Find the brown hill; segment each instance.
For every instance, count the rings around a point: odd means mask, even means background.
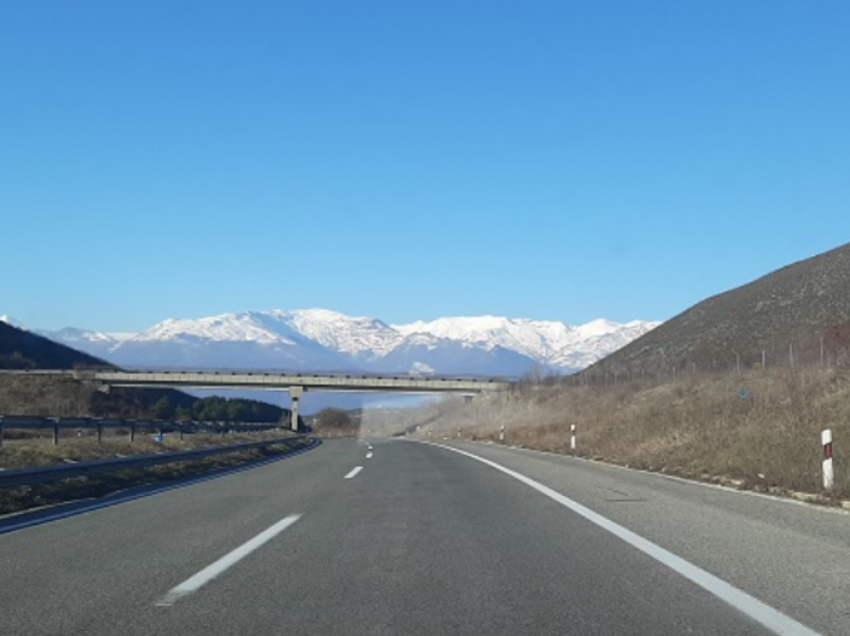
[[[168,390],[119,390],[108,395],[68,378],[59,379],[36,376],[0,375],[0,414],[17,415],[148,417],[153,416],[153,407],[164,398],[173,406],[191,407],[197,400],[193,397],[178,391]],[[0,370],[67,369],[82,367],[112,367],[107,362],[37,335],[0,322]]]
[[[169,389],[115,389],[107,393],[69,378],[46,377],[38,374],[0,374],[0,414],[50,416],[144,418],[170,419],[174,418],[217,421],[267,422],[289,417],[289,411],[263,402],[238,398],[226,399],[214,396],[200,399],[180,391]],[[70,369],[81,367],[115,367],[105,361],[31,333],[0,322],[0,370]]]
[[[104,361],[66,346],[58,344],[45,338],[17,328],[0,321],[0,369],[24,369],[35,368],[70,369],[79,366],[112,366]]]
[[[850,243],[827,252],[782,268],[743,286],[707,299],[669,320],[583,372],[587,376],[616,373],[631,376],[728,369],[737,367],[784,366],[818,363],[844,365],[850,364]]]

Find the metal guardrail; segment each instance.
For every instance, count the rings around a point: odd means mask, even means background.
[[[32,485],[69,478],[93,476],[104,473],[132,469],[144,468],[163,464],[202,458],[215,455],[283,444],[291,448],[296,442],[303,443],[304,435],[256,442],[251,442],[194,450],[102,460],[10,470],[0,470],[0,489],[26,485]]]
[[[60,429],[92,429],[97,431],[97,440],[101,441],[103,430],[108,428],[128,430],[130,442],[134,440],[137,432],[144,431],[154,431],[161,434],[178,432],[182,440],[183,434],[191,434],[203,432],[221,434],[236,432],[257,432],[277,429],[281,426],[276,423],[216,422],[176,422],[152,420],[133,420],[98,418],[52,418],[21,416],[0,416],[0,447],[3,443],[4,431],[10,429],[35,430],[52,429],[54,443],[58,443]]]

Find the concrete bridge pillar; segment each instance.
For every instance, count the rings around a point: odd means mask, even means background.
[[[290,386],[289,391],[291,406],[291,430],[298,432],[299,407],[301,396],[302,398],[305,389],[301,386]]]

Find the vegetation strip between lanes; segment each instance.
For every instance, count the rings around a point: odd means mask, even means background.
[[[286,517],[186,580],[173,588],[162,598],[154,604],[160,607],[170,607],[179,599],[196,591],[285,530],[297,521],[302,516],[298,514],[293,514]]]
[[[821,636],[820,634],[717,577],[635,533],[548,487],[520,473],[472,453],[445,445],[426,441],[417,442],[457,453],[485,464],[527,485],[627,543],[663,565],[671,569],[760,624],[775,634],[783,636]]]
[[[48,508],[20,512],[4,517],[0,515],[0,535],[7,533],[101,509],[200,483],[252,469],[299,455],[312,449],[321,444],[321,440],[312,440],[309,444],[293,450],[266,458],[216,470],[187,479],[173,480],[147,487],[141,492],[133,492],[122,494],[108,495],[106,499],[96,499],[90,502],[71,501]]]
[[[76,462],[68,464],[34,467],[0,472],[0,487],[8,485],[23,486],[38,484],[43,482],[78,477],[84,477],[106,473],[202,459],[213,456],[244,451],[264,449],[271,446],[283,445],[291,448],[291,444],[299,438],[281,438],[276,439],[235,444],[149,455],[140,455],[109,459],[101,459],[88,462]]]

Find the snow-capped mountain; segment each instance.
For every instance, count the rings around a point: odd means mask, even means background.
[[[380,366],[373,369],[389,372],[426,374],[433,373],[451,375],[497,375],[507,377],[518,377],[532,370],[536,363],[532,358],[500,346],[477,346],[447,338],[439,338],[429,334],[415,333],[403,339],[392,351],[380,359]]]
[[[399,332],[381,321],[373,318],[351,317],[329,310],[313,309],[292,311],[273,311],[267,313],[286,322],[305,336],[332,350],[347,354],[369,358],[386,355],[400,342]]]
[[[103,333],[68,327],[57,331],[49,332],[39,331],[38,333],[52,340],[103,359],[108,359],[119,344],[131,338],[136,334],[129,333]]]
[[[563,370],[573,370],[585,367],[626,344],[660,323],[655,322],[637,321],[621,324],[602,319],[573,327],[559,321],[540,321],[489,316],[441,318],[432,322],[420,322],[393,326],[398,332],[406,335],[417,334],[426,334],[487,349],[498,347],[521,354],[551,368]]]
[[[342,370],[352,368],[347,357],[301,333],[292,323],[292,316],[284,312],[248,312],[240,314],[230,314],[191,320],[167,320],[119,344],[108,359],[122,365],[166,367],[173,366],[216,368],[267,368],[301,370],[311,369]]]
[[[564,347],[576,339],[572,337],[573,329],[564,323],[505,318],[490,316],[464,317],[443,318],[430,322],[416,322],[406,325],[394,325],[396,331],[406,336],[417,334],[426,334],[483,348],[488,350],[499,346],[542,362],[546,362]]]
[[[121,365],[141,367],[268,368],[293,370],[354,371],[519,376],[536,368],[551,372],[568,372],[583,368],[633,340],[659,323],[642,321],[620,324],[602,319],[574,327],[558,321],[540,321],[489,316],[444,318],[393,326],[374,318],[349,316],[329,310],[308,310],[235,313],[196,319],[168,319],[139,334],[104,334],[71,328],[40,334]]]
[[[10,316],[6,315],[2,315],[0,318],[0,322],[6,323],[10,326],[15,327],[19,329],[26,329],[23,324],[18,321]]]
[[[622,324],[615,323],[605,320],[597,320],[575,328],[579,338],[574,345],[566,345],[549,360],[549,364],[557,368],[578,369],[583,369],[628,344],[659,324],[659,322],[633,321]]]

